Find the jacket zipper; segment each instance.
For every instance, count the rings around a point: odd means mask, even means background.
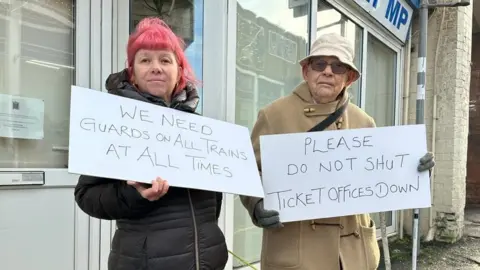
[[[193,203],[191,198],[191,194],[189,189],[187,189],[189,200],[192,216],[194,231],[195,252],[195,256],[196,270],[200,270],[199,258],[198,247],[198,241],[197,226],[196,221],[194,208]]]

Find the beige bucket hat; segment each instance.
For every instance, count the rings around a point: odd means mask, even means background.
[[[338,34],[334,33],[329,33],[319,36],[313,44],[309,55],[302,59],[298,62],[303,66],[311,57],[318,56],[332,56],[336,57],[343,63],[349,66],[356,72],[356,76],[354,81],[358,80],[360,76],[360,72],[353,62],[354,58],[354,51],[353,46],[348,39]]]

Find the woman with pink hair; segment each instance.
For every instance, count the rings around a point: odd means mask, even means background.
[[[228,253],[224,236],[217,224],[222,201],[222,194],[216,192],[170,187],[167,182],[159,177],[149,185],[131,181],[125,181],[82,175],[75,189],[75,199],[80,208],[89,215],[96,218],[108,220],[116,220],[117,228],[113,241],[108,263],[108,270],[220,270],[224,268],[228,259]],[[107,78],[106,87],[109,93],[195,114],[199,98],[195,85],[195,77],[183,51],[183,41],[177,37],[163,21],[157,18],[146,18],[139,23],[135,31],[129,38],[127,49],[127,58],[128,66],[125,70],[111,75]]]

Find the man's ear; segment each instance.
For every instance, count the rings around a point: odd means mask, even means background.
[[[347,78],[345,87],[349,87],[354,81],[356,76],[356,72],[352,70],[349,70],[347,74]]]
[[[302,64],[302,74],[305,81],[307,80],[308,65],[304,64],[303,66]]]

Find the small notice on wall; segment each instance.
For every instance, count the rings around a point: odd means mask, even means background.
[[[420,125],[401,126],[348,130],[315,132],[264,136],[260,137],[261,145],[262,174],[265,196],[265,208],[279,210],[281,222],[285,222],[397,210],[417,208],[426,208],[431,206],[429,172],[418,173],[417,168],[420,159],[427,151],[425,125]]]
[[[149,183],[159,176],[168,181],[171,186],[200,189],[259,197],[264,197],[263,190],[251,143],[248,129],[245,127],[147,103],[76,86],[72,86],[70,124],[69,172],[123,180],[130,180]]]
[[[40,99],[0,94],[0,137],[24,139],[40,140],[44,138],[44,116],[45,110],[44,101]]]

